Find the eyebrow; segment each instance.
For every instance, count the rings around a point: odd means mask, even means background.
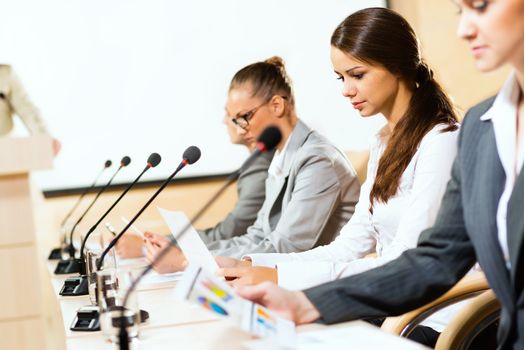
[[[356,66],[354,67],[353,67],[345,71],[345,73],[349,74],[354,70],[358,68],[364,68],[364,66]],[[341,75],[338,71],[334,70],[334,73],[338,75]]]
[[[233,117],[231,114],[228,110],[227,107],[224,107],[225,112],[227,117],[234,119],[242,116],[248,112],[240,112],[236,113]]]
[[[345,73],[349,74],[354,70],[359,68],[363,68],[363,66],[356,66],[351,68],[345,71],[347,72]]]

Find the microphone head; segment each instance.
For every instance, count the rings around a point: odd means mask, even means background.
[[[258,139],[256,148],[262,152],[269,151],[275,148],[280,142],[282,138],[282,134],[278,128],[274,126],[268,126],[262,133]]]
[[[161,161],[161,156],[157,153],[153,153],[148,157],[147,162],[150,167],[156,167]]]
[[[192,164],[199,160],[200,156],[201,156],[201,152],[199,148],[195,146],[190,146],[185,150],[183,154],[183,158],[188,164]]]
[[[124,167],[129,165],[131,161],[131,158],[128,156],[124,156],[121,160],[121,166]]]
[[[105,168],[107,168],[111,167],[112,163],[112,161],[110,160],[106,160],[105,164],[104,165]]]

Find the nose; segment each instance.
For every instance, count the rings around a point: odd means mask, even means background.
[[[355,85],[351,83],[349,79],[346,79],[343,85],[342,91],[342,95],[345,97],[349,97],[350,98],[356,96],[357,90]]]
[[[476,30],[471,17],[472,16],[467,9],[464,9],[460,16],[458,25],[457,30],[457,36],[462,39],[467,41],[471,40],[475,37],[476,33]]]

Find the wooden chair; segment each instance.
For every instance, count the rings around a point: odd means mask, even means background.
[[[439,337],[434,350],[451,350],[468,349],[470,344],[476,336],[494,322],[499,319],[500,311],[500,304],[492,290],[488,290],[473,298],[464,308],[462,308],[455,316],[443,331]]]
[[[365,181],[367,173],[367,163],[369,159],[369,150],[365,150],[361,151],[346,151],[345,154],[357,173],[357,177],[361,185]]]
[[[416,326],[433,313],[450,305],[463,300],[474,297],[488,290],[489,286],[482,271],[466,276],[447,292],[442,296],[432,302],[412,311],[396,317],[387,317],[381,327],[381,329],[387,332],[404,337],[408,336]]]

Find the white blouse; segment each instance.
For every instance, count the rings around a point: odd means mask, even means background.
[[[416,152],[401,177],[398,192],[385,203],[374,201],[373,214],[369,212],[369,195],[375,178],[379,160],[385,149],[389,138],[389,129],[386,125],[372,140],[366,180],[362,186],[359,201],[352,217],[332,243],[301,253],[279,254],[249,254],[254,266],[264,266],[277,267],[279,285],[289,289],[303,289],[319,284],[365,271],[384,264],[398,257],[403,251],[416,246],[420,233],[434,223],[447,182],[449,180],[452,163],[456,155],[458,130],[451,132],[440,132],[445,127],[438,125],[424,136]],[[378,257],[374,258],[363,258],[374,251]]]
[[[507,237],[507,223],[506,219],[508,203],[514,188],[516,180],[524,164],[524,142],[520,141],[519,150],[517,150],[517,112],[520,89],[514,71],[507,80],[498,94],[490,109],[480,118],[483,121],[492,120],[498,154],[504,169],[506,177],[504,192],[499,200],[496,218],[499,242],[506,262],[507,268],[511,270]]]

